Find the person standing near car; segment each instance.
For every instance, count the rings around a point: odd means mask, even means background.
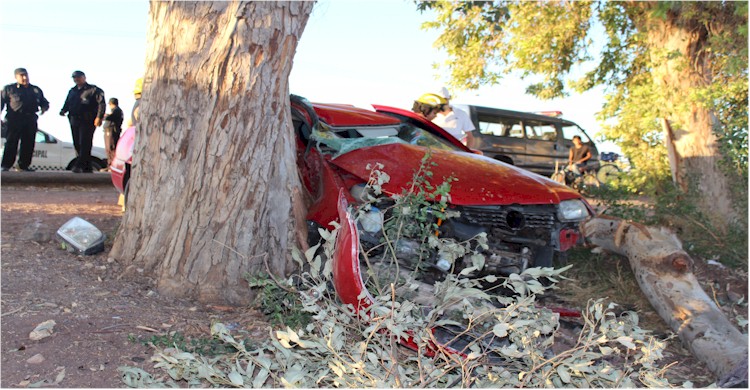
[[[49,103],[40,88],[29,83],[28,73],[25,68],[18,68],[14,71],[16,82],[5,86],[1,94],[0,112],[6,108],[7,139],[2,159],[1,169],[6,172],[15,164],[18,151],[18,145],[20,140],[20,154],[18,158],[18,170],[30,172],[34,171],[30,166],[34,150],[37,130],[37,111],[41,110],[40,115],[44,114],[49,108]]]
[[[425,93],[415,100],[413,104],[412,111],[430,121],[432,121],[435,117],[442,109],[445,104],[447,104],[446,100],[440,96],[432,93]]]
[[[75,147],[78,157],[73,168],[73,173],[91,172],[91,151],[94,133],[97,127],[101,125],[105,113],[106,107],[104,91],[96,86],[87,83],[85,73],[76,69],[72,75],[73,80],[76,85],[70,89],[60,115],[64,117],[67,112]]]
[[[443,128],[453,136],[466,145],[468,144],[472,137],[471,131],[476,130],[468,114],[462,110],[455,108],[450,105],[451,96],[448,90],[444,87],[442,87],[437,95],[441,96],[445,99],[446,103],[443,108],[432,121],[435,124]]]
[[[592,157],[590,149],[588,145],[582,143],[582,140],[580,136],[577,135],[572,138],[573,145],[571,148],[570,147],[568,165],[575,165],[576,173],[583,173],[588,160]]]
[[[119,106],[119,100],[116,98],[110,98],[108,104],[109,102],[110,113],[105,115],[103,124],[105,148],[107,155],[108,164],[111,164],[115,155],[115,149],[120,136],[122,123],[124,119],[124,115],[122,110]],[[108,171],[109,167],[101,168],[101,171]]]
[[[128,127],[135,126],[138,124],[140,115],[140,104],[142,93],[143,81],[143,77],[136,80],[133,92],[134,94],[135,102],[132,109],[130,118],[128,122]]]

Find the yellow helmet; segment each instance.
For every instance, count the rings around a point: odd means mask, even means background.
[[[142,94],[143,80],[143,78],[140,78],[136,80],[135,85],[133,92],[135,94]]]
[[[417,98],[416,102],[432,107],[439,107],[447,104],[446,99],[436,94],[432,93],[426,93]]]

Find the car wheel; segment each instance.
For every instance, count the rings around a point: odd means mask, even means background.
[[[106,167],[104,163],[101,160],[97,159],[92,159],[91,164],[92,170],[95,172],[97,172],[103,168],[105,168]]]

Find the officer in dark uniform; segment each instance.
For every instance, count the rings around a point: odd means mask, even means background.
[[[91,163],[91,152],[94,133],[97,127],[101,125],[106,109],[106,104],[104,91],[96,86],[87,83],[85,74],[78,70],[73,72],[72,77],[76,85],[70,89],[63,107],[60,112],[61,117],[68,113],[74,145],[78,156],[73,169],[73,173],[92,172]]]
[[[37,131],[37,117],[36,113],[40,108],[43,115],[49,108],[49,103],[40,88],[30,84],[28,74],[25,68],[18,68],[14,70],[16,82],[5,86],[1,94],[0,112],[7,107],[6,115],[7,137],[1,165],[3,171],[7,171],[15,164],[18,151],[18,145],[20,140],[20,153],[18,160],[18,169],[22,171],[33,172],[30,166],[35,145],[35,139]]]

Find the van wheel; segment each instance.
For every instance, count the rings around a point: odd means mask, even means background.
[[[500,155],[496,156],[495,155],[494,159],[512,165],[514,165],[513,160],[510,158],[506,156]]]

